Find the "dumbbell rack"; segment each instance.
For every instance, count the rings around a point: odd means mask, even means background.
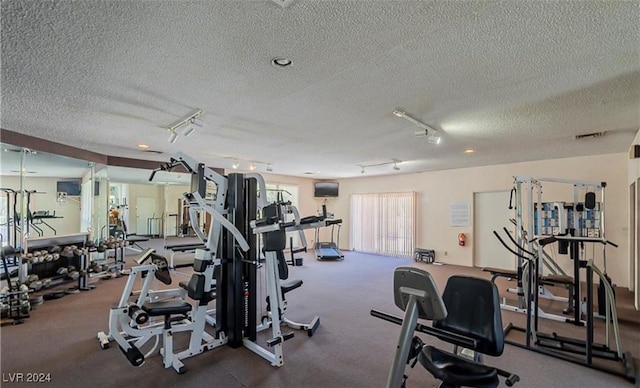
[[[105,256],[104,260],[99,260],[92,257],[89,261],[91,262],[89,268],[90,276],[97,276],[101,277],[106,275],[115,276],[117,277],[124,273],[125,263],[125,248],[126,240],[114,239],[110,238],[91,247],[90,252],[92,255],[99,254],[104,254]],[[109,253],[113,250],[113,263],[109,264]],[[104,264],[100,265],[97,261],[104,261]]]
[[[29,318],[29,312],[31,307],[29,303],[29,295],[28,290],[24,290],[18,289],[4,294],[0,294],[0,303],[3,307],[1,314],[2,324],[8,323],[17,324],[23,323],[26,318]]]
[[[28,288],[22,287],[18,284],[11,281],[11,277],[8,270],[7,259],[16,257],[16,252],[13,246],[2,246],[0,254],[5,275],[6,276],[7,286],[0,295],[0,317],[3,325],[6,323],[18,324],[23,323],[24,319],[29,317],[29,312],[30,308]],[[0,237],[0,242],[3,240]]]
[[[61,268],[75,267],[77,272],[77,280],[77,287],[72,287],[73,290],[87,290],[87,274],[87,250],[86,246],[88,239],[88,233],[79,233],[70,235],[46,237],[28,238],[25,245],[24,250],[25,254],[21,255],[22,263],[19,270],[19,279],[22,284],[27,280],[29,276],[37,275],[39,281],[45,280],[50,288],[69,281],[69,273],[62,273]],[[59,251],[55,254],[49,254],[52,247],[58,247]],[[32,255],[35,252],[40,252],[37,256]],[[55,261],[52,257],[56,257]]]

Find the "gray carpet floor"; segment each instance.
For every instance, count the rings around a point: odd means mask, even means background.
[[[459,273],[488,278],[488,274],[474,268],[429,265],[411,261],[346,251],[345,261],[316,261],[312,252],[305,254],[303,267],[290,267],[290,276],[305,281],[302,287],[288,294],[289,308],[286,315],[296,321],[310,321],[314,315],[320,316],[320,327],[311,339],[303,332],[298,331],[294,338],[284,343],[284,366],[277,368],[245,348],[234,349],[224,346],[185,360],[188,372],[180,376],[171,369],[163,369],[161,355],[152,356],[140,369],[132,367],[115,344],[105,350],[99,349],[96,332],[108,330],[109,307],[118,300],[127,278],[96,281],[97,289],[46,302],[33,310],[25,324],[4,326],[1,330],[1,363],[3,386],[30,386],[34,384],[8,383],[9,377],[16,373],[49,373],[52,379],[46,386],[61,387],[158,387],[173,386],[196,387],[208,386],[231,387],[384,387],[399,333],[399,326],[370,316],[370,309],[374,308],[398,315],[403,314],[393,303],[392,277],[395,267],[403,265],[417,265],[431,272],[442,290],[449,275]],[[487,357],[485,362],[521,375],[520,387],[616,387],[633,386],[622,378],[507,345],[503,355],[497,358]],[[623,318],[621,325],[623,345],[637,357],[640,353],[640,313],[629,307],[631,297],[619,290],[619,309]],[[409,387],[436,387],[439,383],[418,365],[413,369],[407,369]],[[549,330],[567,331],[576,336],[582,335],[580,329],[567,324],[550,324]],[[519,314],[503,312],[503,322],[524,322]],[[431,337],[420,335],[425,342],[451,349],[447,345]],[[152,241],[145,244],[160,247],[161,243]],[[132,263],[135,254],[127,256],[127,263]],[[174,284],[183,278],[174,275]],[[546,306],[562,310],[562,305]],[[506,288],[506,283],[498,283],[501,289]]]

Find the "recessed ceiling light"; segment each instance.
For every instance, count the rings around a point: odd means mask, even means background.
[[[311,175],[314,173],[310,171],[307,171],[303,173],[306,175]]]
[[[145,149],[149,148],[149,145],[145,144],[138,144],[137,146],[140,148]]]
[[[291,66],[292,65],[292,61],[290,59],[282,57],[272,58],[271,63],[272,65],[277,68],[286,68]]]
[[[468,149],[463,152],[469,154],[471,153],[473,153],[476,152],[472,149]]]

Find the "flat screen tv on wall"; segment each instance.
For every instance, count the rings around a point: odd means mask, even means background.
[[[81,192],[81,180],[72,180],[70,181],[58,181],[56,186],[57,192],[65,192],[69,196],[80,196]]]
[[[339,186],[338,182],[327,182],[321,181],[323,182],[314,182],[314,197],[338,197],[339,190]]]

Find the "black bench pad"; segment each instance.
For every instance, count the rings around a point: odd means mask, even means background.
[[[179,314],[185,314],[191,311],[191,305],[183,301],[175,300],[177,301],[164,301],[160,302],[148,303],[143,304],[142,309],[147,312],[149,316],[159,316]]]

